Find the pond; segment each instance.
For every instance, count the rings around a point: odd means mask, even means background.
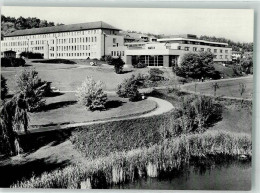
[[[133,182],[117,185],[112,186],[111,188],[116,189],[153,189],[186,190],[251,190],[251,173],[252,169],[251,166],[251,162],[239,161],[232,161],[232,162],[209,165],[194,163],[185,169],[181,171],[174,171],[169,174],[163,175],[157,178],[149,178],[151,177],[137,179]]]

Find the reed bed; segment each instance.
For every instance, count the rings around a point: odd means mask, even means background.
[[[80,188],[84,189],[91,188],[106,188],[112,185],[132,181],[139,177],[143,177],[147,176],[152,177],[158,177],[162,173],[174,171],[181,169],[185,165],[189,164],[191,157],[204,158],[208,156],[223,157],[227,156],[236,157],[242,155],[252,158],[252,144],[250,135],[239,133],[233,133],[221,131],[207,131],[202,134],[197,134],[183,135],[179,137],[166,140],[163,143],[154,145],[150,147],[140,148],[126,152],[113,153],[106,157],[99,158],[82,164],[72,165],[60,170],[58,170],[48,173],[44,173],[38,177],[33,176],[31,179],[19,182],[11,186],[13,188],[74,188],[72,189]]]

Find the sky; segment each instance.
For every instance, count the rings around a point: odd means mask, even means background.
[[[101,8],[79,7],[13,7],[2,7],[1,14],[14,17],[37,17],[42,20],[52,21],[56,23],[71,24],[98,21],[103,21],[123,30],[130,30],[160,34],[172,35],[181,34],[194,34],[198,36],[203,35],[222,37],[241,42],[253,42],[254,20],[254,13],[252,9],[184,9],[162,8]]]

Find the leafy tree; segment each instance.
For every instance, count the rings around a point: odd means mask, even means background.
[[[252,56],[246,56],[246,57],[241,59],[240,64],[242,66],[243,70],[246,74],[252,74],[253,72],[253,60]]]
[[[48,26],[48,22],[45,20],[41,20],[39,25],[40,29],[42,27],[47,27]]]
[[[115,72],[118,74],[122,73],[124,64],[125,64],[123,60],[122,60],[120,56],[117,58],[113,58],[111,62],[112,65],[114,65]]]
[[[24,17],[20,16],[21,17],[17,18],[16,22],[15,20],[15,25],[16,29],[20,29],[19,30],[23,29],[27,29],[27,21]]]
[[[38,110],[43,106],[44,106],[45,102],[43,99],[44,96],[48,96],[52,91],[50,86],[50,82],[42,81],[38,76],[38,72],[33,69],[24,69],[23,71],[16,75],[16,80],[17,90],[18,92],[23,94],[26,101],[28,105],[28,111],[32,112]]]
[[[199,79],[206,77],[212,78],[215,79],[219,79],[220,77],[220,73],[214,69],[213,64],[213,54],[209,52],[201,52],[199,53],[187,53],[183,55],[180,65],[180,67],[176,67],[174,70],[178,76],[184,77],[188,78],[188,77],[192,78]]]
[[[136,101],[141,100],[141,94],[139,92],[138,87],[140,82],[139,81],[138,77],[137,77],[134,75],[133,74],[130,78],[126,79],[120,84],[118,85],[117,89],[117,93],[119,97],[128,98],[129,98],[130,101]]]
[[[92,111],[96,110],[100,110],[105,109],[105,105],[107,100],[107,94],[103,91],[104,87],[104,83],[100,81],[97,81],[97,82],[91,77],[87,77],[86,79],[78,89],[76,95],[79,103],[83,105],[88,109]]]
[[[3,103],[0,108],[0,142],[1,140],[0,147],[0,152],[9,155],[18,155],[21,150],[19,143],[19,140],[17,136],[17,131],[21,131],[22,130],[26,132],[27,132],[28,128],[28,124],[29,118],[27,112],[28,107],[27,102],[25,99],[25,97],[22,93],[18,93],[13,96],[11,100],[8,101]]]
[[[1,100],[4,100],[5,99],[8,92],[7,83],[6,85],[6,80],[1,74]]]
[[[180,105],[180,107],[177,112],[176,122],[176,126],[177,126],[180,133],[199,133],[203,132],[210,127],[211,127],[216,123],[222,119],[222,116],[223,108],[220,104],[215,102],[212,98],[204,96],[197,96],[193,95],[195,96],[186,96],[182,97]]]
[[[15,17],[12,17],[1,15],[1,41],[6,34],[17,30],[26,29],[36,28],[45,27],[55,26],[54,22],[49,22],[45,20],[40,20],[39,18],[33,17],[32,18],[30,17],[26,18],[22,17],[22,16],[16,19]],[[64,25],[59,23],[56,25]]]

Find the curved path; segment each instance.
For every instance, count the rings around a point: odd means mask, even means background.
[[[145,100],[151,100],[157,103],[157,108],[147,113],[139,115],[135,115],[127,117],[111,118],[111,119],[92,121],[89,122],[75,123],[63,125],[52,126],[48,127],[44,127],[37,129],[29,130],[30,133],[36,133],[49,131],[62,129],[66,129],[73,128],[81,126],[86,126],[90,125],[103,123],[116,121],[127,120],[136,119],[144,117],[150,117],[166,113],[174,109],[174,106],[169,102],[165,100],[153,97],[149,97]],[[22,134],[24,133],[19,133]]]

